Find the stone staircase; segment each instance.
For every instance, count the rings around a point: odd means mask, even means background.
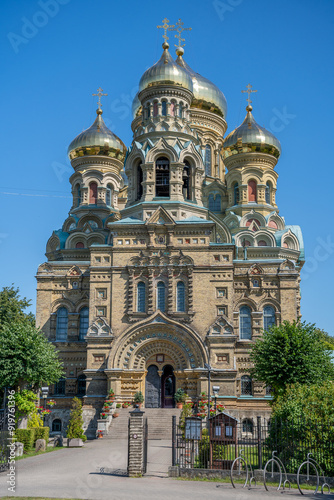
[[[144,414],[144,419],[146,416],[148,423],[148,439],[155,440],[172,440],[172,418],[175,414],[177,424],[182,410],[174,408],[170,409],[154,408],[143,408]],[[133,411],[133,408],[123,409],[118,409],[119,417],[113,419],[112,423],[109,429],[109,434],[104,438],[111,439],[128,439],[128,420],[130,416],[130,412]]]

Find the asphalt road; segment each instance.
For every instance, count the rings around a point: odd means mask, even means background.
[[[54,452],[25,459],[17,462],[16,476],[16,492],[12,493],[8,491],[7,478],[6,473],[0,473],[0,498],[6,495],[20,496],[41,497],[75,498],[89,500],[126,500],[130,499],[165,500],[184,500],[188,498],[192,500],[220,499],[237,500],[264,500],[276,498],[302,498],[297,490],[283,494],[274,491],[267,493],[261,485],[249,491],[238,488],[234,490],[231,485],[208,482],[190,481],[182,481],[166,477],[171,458],[171,447],[169,441],[149,441],[148,474],[142,478],[135,479],[126,477],[127,453],[127,440],[106,440],[102,439],[88,442],[83,448],[62,449]],[[334,495],[318,495],[322,498],[334,499]],[[309,492],[308,497],[317,498]]]

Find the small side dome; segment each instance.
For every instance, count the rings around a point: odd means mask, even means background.
[[[192,80],[188,73],[174,61],[168,50],[169,45],[166,41],[162,46],[164,51],[159,61],[150,68],[143,74],[139,83],[139,92],[147,88],[158,85],[173,85],[184,88],[193,92],[193,87]]]
[[[77,136],[71,143],[68,148],[68,155],[71,161],[72,160],[79,157],[95,155],[111,157],[115,158],[121,161],[124,161],[126,153],[126,147],[120,139],[108,129],[103,120],[102,115],[102,111],[99,107],[97,110],[97,116],[92,126],[87,129]]]
[[[246,108],[247,114],[242,124],[230,133],[225,139],[223,147],[224,147],[224,159],[236,154],[252,152],[259,152],[269,154],[278,159],[281,153],[281,146],[279,140],[269,131],[257,124],[252,114],[252,106],[248,105]]]
[[[183,52],[182,48],[178,46],[177,52],[178,56],[175,62],[188,73],[192,79],[194,96],[191,107],[203,109],[217,114],[226,119],[227,111],[227,103],[224,95],[219,88],[208,79],[195,72],[184,60],[182,56]]]

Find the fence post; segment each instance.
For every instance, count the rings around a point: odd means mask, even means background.
[[[262,469],[262,447],[261,428],[261,417],[259,416],[257,416],[257,432],[258,450],[258,459],[259,469]]]
[[[176,416],[172,416],[172,466],[175,466],[176,464]]]
[[[129,427],[128,469],[128,477],[137,477],[143,475],[144,463],[144,427],[143,416],[145,412],[141,411],[138,407],[134,411],[130,412]]]

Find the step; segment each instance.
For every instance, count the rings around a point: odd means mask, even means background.
[[[181,409],[171,408],[173,409],[150,408],[141,408],[144,413],[144,418],[147,418],[148,428],[148,439],[164,439],[168,440],[172,438],[172,417],[175,416],[178,422],[181,413]],[[109,439],[127,439],[128,435],[128,421],[133,408],[128,409],[118,409],[119,417],[113,420],[109,430],[109,434],[105,437]]]

